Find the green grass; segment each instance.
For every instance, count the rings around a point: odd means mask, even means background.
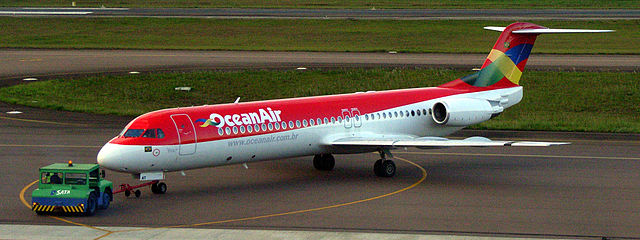
[[[317,20],[221,19],[153,18],[27,18],[0,17],[0,47],[27,48],[85,48],[108,49],[177,49],[234,50],[299,51],[379,51],[465,53],[488,53],[498,37],[498,32],[483,30],[486,25],[503,26],[509,25],[509,21],[457,21],[453,20],[431,21],[361,20]],[[640,20],[622,20],[618,21],[535,21],[535,23],[554,28],[616,29],[616,33],[596,34],[563,34],[550,36],[544,35],[540,37],[533,51],[539,53],[581,53],[640,54]]]
[[[249,0],[217,1],[187,0],[160,0],[156,1],[140,0],[57,0],[5,0],[0,3],[0,6],[70,6],[73,1],[80,7],[98,7],[102,6],[111,7],[171,7],[204,8],[414,8],[463,8],[476,9],[480,8],[489,9],[502,8],[506,9],[553,8],[602,9],[615,8],[640,8],[639,3],[633,0],[614,0],[610,1],[592,0],[519,0],[509,1],[487,0],[424,0],[420,1],[412,0],[344,0],[340,1],[312,0],[269,0],[265,1]]]
[[[99,76],[80,79],[63,79],[31,83],[0,89],[0,101],[54,109],[109,114],[136,115],[163,108],[232,102],[238,97],[245,101],[343,93],[371,90],[381,90],[439,85],[470,73],[452,70],[404,69],[353,69],[348,70],[314,71],[256,71],[171,73],[113,76]],[[521,81],[525,89],[523,102],[505,111],[502,115],[474,128],[533,130],[620,132],[640,133],[640,83],[638,73],[588,72],[534,72],[525,73]],[[173,89],[180,86],[193,86],[192,92],[180,92]]]

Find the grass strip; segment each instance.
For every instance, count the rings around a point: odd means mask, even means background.
[[[45,108],[106,114],[137,115],[150,111],[164,108],[233,102],[238,96],[245,101],[332,94],[372,90],[379,90],[431,86],[435,86],[470,73],[456,70],[412,69],[350,69],[322,71],[245,71],[225,72],[211,71],[180,73],[166,73],[112,76],[98,76],[80,79],[62,79],[19,85],[0,89],[0,101]],[[637,73],[589,72],[540,72],[534,71],[525,73],[521,81],[525,89],[523,101],[492,120],[474,127],[480,129],[503,129],[528,130],[619,132],[640,133],[640,84]],[[175,87],[188,86],[193,88],[191,92],[175,91]]]
[[[255,50],[278,51],[381,51],[460,53],[488,53],[500,34],[493,31],[482,30],[485,25],[506,26],[512,21],[474,21],[452,20],[426,21],[382,20],[299,20],[277,19],[205,19],[171,18],[26,18],[0,17],[0,47],[23,48],[80,48],[103,49],[186,49],[209,50]],[[552,28],[616,29],[616,33],[596,34],[564,34],[549,36],[540,36],[533,51],[539,53],[618,54],[640,54],[640,20],[608,20],[604,21],[535,21],[535,23]]]
[[[168,7],[191,8],[358,8],[398,9],[447,8],[492,9],[498,8],[509,9],[539,9],[544,8],[549,9],[606,9],[617,8],[621,9],[640,8],[640,4],[633,0],[616,0],[612,1],[590,0],[564,0],[560,1],[550,0],[516,0],[510,1],[488,0],[417,0],[345,0],[337,1],[315,0],[268,0],[264,1],[252,0],[217,1],[185,0],[160,0],[156,1],[140,0],[71,0],[67,1],[55,0],[5,0],[0,2],[0,6],[9,6],[70,7],[73,1],[79,7],[134,7],[153,8]]]

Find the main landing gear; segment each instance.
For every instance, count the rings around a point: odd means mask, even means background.
[[[319,154],[314,156],[313,161],[314,167],[319,170],[326,171],[330,171],[334,168],[335,164],[335,160],[333,156],[330,154]]]
[[[155,194],[162,194],[166,193],[167,189],[167,185],[164,183],[157,180],[153,180],[155,181],[148,182],[141,184],[133,186],[132,186],[128,184],[122,184],[120,185],[120,189],[114,192],[114,194],[122,192],[124,192],[125,196],[128,197],[133,193],[138,199],[141,195],[141,191],[137,188],[139,188],[147,186],[151,186],[151,191]]]
[[[385,150],[381,149],[378,149],[381,159],[377,160],[374,165],[374,172],[376,176],[383,177],[392,177],[395,175],[396,169],[395,163],[391,160],[387,160],[385,156]],[[390,152],[389,155],[391,155]]]
[[[392,156],[388,150],[382,149],[378,149],[381,159],[377,160],[374,165],[374,172],[376,176],[381,177],[393,177],[396,172],[396,168],[395,163],[391,160],[386,159],[386,155]],[[319,154],[314,156],[313,161],[314,167],[319,170],[325,171],[329,171],[333,169],[335,165],[335,161],[334,157],[330,154]]]

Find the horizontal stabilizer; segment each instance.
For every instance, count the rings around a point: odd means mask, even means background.
[[[532,28],[528,28],[526,29],[515,30],[511,33],[520,34],[546,34],[569,33],[598,33],[615,32],[615,30],[603,30],[581,29],[558,29],[540,28],[536,29]],[[497,31],[501,32],[505,30],[505,27],[486,26],[488,27],[484,27],[484,29],[489,30]]]

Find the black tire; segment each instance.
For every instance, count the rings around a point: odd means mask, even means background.
[[[136,190],[134,193],[135,197],[138,198],[141,196],[141,191],[140,190]]]
[[[125,194],[126,197],[129,197],[131,195],[131,191],[129,190],[125,190],[124,194]]]
[[[109,207],[110,203],[111,202],[113,198],[111,189],[107,188],[104,193],[102,199],[103,204],[100,207],[100,209],[106,209]]]
[[[335,158],[330,154],[320,154],[314,156],[313,163],[315,168],[322,171],[331,171],[335,166]]]
[[[374,172],[376,176],[381,177],[382,177],[382,161],[383,163],[382,159],[377,160],[374,164]]]
[[[394,176],[396,171],[396,167],[394,162],[390,160],[385,160],[387,161],[383,161],[381,167],[381,171],[382,177],[392,177]]]
[[[159,184],[155,183],[151,185],[151,189],[152,193],[157,194],[158,194],[158,185]]]
[[[167,189],[167,185],[165,183],[161,182],[157,184],[157,190],[156,194],[162,194],[166,193]]]
[[[97,207],[97,197],[94,191],[92,194],[91,192],[87,201],[87,205],[85,211],[85,215],[88,216],[92,216],[96,213]]]

